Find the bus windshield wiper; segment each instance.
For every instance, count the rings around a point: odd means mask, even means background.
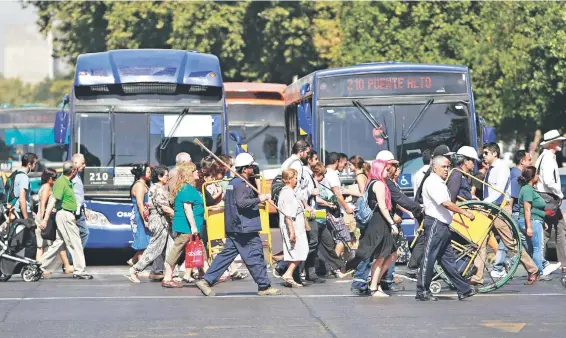
[[[401,138],[401,143],[399,152],[397,157],[399,161],[402,161],[404,143],[408,138],[408,137],[414,129],[417,124],[421,119],[426,111],[434,102],[434,98],[430,98],[425,104],[422,108],[409,127],[405,134],[404,126],[405,126],[403,121],[402,127]],[[401,168],[401,175],[402,173],[404,168],[404,164]]]
[[[374,118],[360,102],[355,100],[351,102],[353,103],[353,104],[372,125],[375,129],[381,128],[383,131],[383,137],[384,139],[388,139],[387,131],[385,129],[382,125],[377,122]]]
[[[266,130],[271,126],[269,123],[268,123],[258,126],[260,127],[248,136],[244,136],[244,141],[243,139],[242,143],[246,144],[250,142],[251,140],[255,138]]]
[[[115,118],[114,120],[115,114],[115,106],[111,106],[108,112],[109,123],[110,127],[111,138],[110,147],[111,147],[110,152],[110,158],[106,166],[107,167],[114,161],[116,157],[115,136],[115,128],[114,124]]]
[[[353,103],[353,104],[362,114],[375,129],[381,129],[382,133],[381,137],[387,141],[387,149],[390,149],[390,144],[388,135],[386,121],[384,117],[383,120],[383,125],[378,123],[374,118],[367,110],[363,104],[362,104],[358,101],[355,100],[351,102]]]
[[[160,150],[165,150],[165,149],[168,145],[171,139],[175,133],[179,126],[184,116],[188,113],[189,109],[188,107],[184,108],[177,118],[168,136],[165,137],[162,141],[160,148]]]
[[[425,104],[422,108],[409,127],[404,135],[402,133],[402,140],[406,140],[417,124],[421,119],[426,111],[434,102],[434,98],[430,98]]]

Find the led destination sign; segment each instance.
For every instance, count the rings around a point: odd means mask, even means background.
[[[418,94],[422,95],[433,94],[467,94],[466,75],[461,73],[373,73],[369,74],[359,74],[348,76],[326,77],[319,80],[319,98],[342,97],[385,96]]]

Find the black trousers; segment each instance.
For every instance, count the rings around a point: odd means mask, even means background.
[[[451,232],[448,224],[443,223],[431,217],[427,216],[424,221],[424,231],[426,238],[426,242],[423,260],[417,276],[417,295],[423,295],[429,292],[430,286],[434,273],[434,264],[438,261],[444,271],[456,288],[459,294],[463,294],[469,292],[471,288],[464,278],[458,273],[456,265],[456,255],[451,245]]]
[[[416,241],[414,246],[412,250],[410,259],[407,265],[408,269],[413,270],[418,270],[422,261],[422,259],[424,255],[426,240],[424,234],[420,234]]]
[[[318,258],[318,249],[322,232],[319,232],[319,224],[315,220],[311,220],[309,223],[311,230],[307,232],[308,239],[309,243],[309,252],[306,260],[304,264],[306,275],[306,280],[314,280],[318,278],[316,271],[316,262]]]

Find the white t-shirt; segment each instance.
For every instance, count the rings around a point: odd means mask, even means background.
[[[331,189],[335,187],[339,188],[340,190],[341,186],[341,185],[338,171],[327,167],[327,171],[325,175],[325,177],[322,183],[323,184],[327,187]],[[340,209],[343,215],[344,213],[345,215],[345,211],[341,204],[339,204]]]
[[[552,193],[556,195],[562,199],[564,198],[561,187],[561,181],[560,176],[558,170],[558,165],[556,161],[556,157],[555,153],[547,149],[545,149],[539,157],[535,165],[538,171],[539,167],[540,169],[539,180],[536,186],[536,190],[540,192]]]
[[[432,172],[428,178],[425,181],[423,185],[423,190],[422,194],[423,198],[424,211],[426,215],[434,218],[446,224],[451,224],[453,213],[440,204],[451,200],[449,191],[444,180],[439,177],[436,173]]]
[[[414,174],[413,179],[413,184],[414,196],[416,196],[417,191],[424,177],[424,176],[430,167],[430,165],[425,165],[422,167]]]
[[[303,164],[297,155],[293,154],[283,163],[281,167],[281,171],[288,168],[292,168],[296,170],[298,174],[298,181],[296,186],[294,190],[296,197],[304,201],[307,201],[309,196],[308,189],[308,181],[310,178],[306,172],[304,172]]]

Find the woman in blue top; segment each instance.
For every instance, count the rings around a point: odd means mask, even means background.
[[[183,163],[177,167],[177,180],[174,188],[171,194],[171,198],[174,202],[174,213],[172,230],[177,234],[172,247],[166,258],[165,270],[165,276],[162,282],[162,287],[173,288],[178,288],[183,287],[181,284],[172,280],[172,276],[174,267],[184,251],[185,246],[189,242],[191,234],[199,234],[202,230],[204,219],[204,204],[202,196],[195,187],[195,185],[199,178],[199,174],[194,163]]]
[[[519,184],[522,186],[519,193],[519,225],[526,234],[532,243],[532,257],[539,270],[539,274],[543,272],[543,242],[544,238],[543,233],[543,227],[545,215],[545,202],[537,191],[535,191],[534,187],[538,180],[538,175],[534,166],[530,166],[523,170],[521,175],[518,179]],[[524,239],[523,244],[526,251],[528,247]]]
[[[148,199],[148,182],[151,176],[151,169],[148,164],[137,164],[131,171],[135,179],[130,189],[130,193],[133,206],[132,215],[130,221],[132,229],[134,240],[131,246],[136,252],[132,258],[127,263],[131,266],[137,263],[143,252],[147,247],[151,238],[151,233],[148,227],[148,212],[145,212]]]

